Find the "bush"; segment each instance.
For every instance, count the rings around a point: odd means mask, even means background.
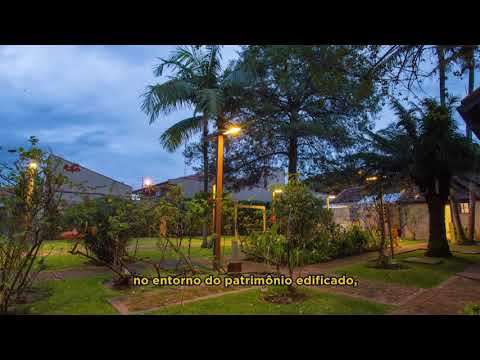
[[[256,261],[263,261],[278,266],[286,262],[286,241],[284,236],[278,233],[278,226],[274,224],[271,228],[263,233],[252,233],[242,247],[242,251],[246,254],[247,258]]]
[[[83,237],[83,242],[88,256],[92,256],[101,262],[112,265],[115,260],[120,260],[127,256],[127,251],[128,239],[137,233],[138,229],[144,225],[145,216],[138,211],[138,207],[129,200],[107,197],[88,201],[70,208],[65,211],[65,222],[66,226],[75,227]]]

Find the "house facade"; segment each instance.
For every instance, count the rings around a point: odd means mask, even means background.
[[[389,216],[391,230],[394,236],[410,239],[425,240],[429,238],[429,216],[428,207],[425,200],[416,188],[386,191],[384,199],[385,219]],[[378,211],[374,209],[375,204],[367,199],[372,196],[362,187],[351,187],[340,192],[330,206],[335,222],[345,227],[355,224],[359,224],[365,227],[378,228],[379,220]],[[457,206],[461,225],[465,231],[468,225],[469,209],[468,185],[470,181],[475,181],[477,194],[480,177],[470,175],[454,177],[452,183],[452,197],[453,201],[445,206],[445,223],[447,238],[451,241],[455,240],[453,213],[450,206]],[[475,238],[480,240],[480,201],[476,201],[475,210]],[[387,223],[384,229],[388,235]]]

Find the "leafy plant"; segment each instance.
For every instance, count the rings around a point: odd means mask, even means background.
[[[42,261],[38,261],[38,253],[47,236],[58,229],[59,223],[59,209],[62,199],[58,192],[59,188],[66,183],[67,179],[56,171],[56,166],[49,154],[38,147],[38,139],[32,136],[29,141],[29,148],[20,148],[9,151],[18,155],[16,160],[11,164],[0,164],[0,186],[5,193],[1,200],[3,205],[1,218],[2,222],[2,227],[0,235],[0,313],[8,312],[12,304],[21,300],[26,292],[30,289],[34,280],[43,267]]]

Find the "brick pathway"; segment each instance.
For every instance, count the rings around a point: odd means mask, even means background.
[[[480,264],[476,264],[471,266],[464,271],[451,277],[437,287],[425,291],[415,296],[392,312],[392,314],[399,315],[409,315],[413,314],[418,315],[430,315],[459,314],[468,303],[480,303]]]

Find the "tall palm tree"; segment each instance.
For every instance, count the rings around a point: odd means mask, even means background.
[[[398,103],[394,104],[398,119],[396,125],[378,133],[371,133],[371,151],[361,152],[355,155],[356,160],[360,160],[365,173],[376,173],[388,183],[404,180],[411,181],[416,184],[427,202],[429,213],[429,238],[427,255],[442,257],[451,255],[446,237],[445,222],[445,205],[448,203],[452,177],[468,171],[478,162],[478,147],[464,141],[464,136],[457,131],[452,115],[452,101],[446,101],[445,106],[438,105],[435,100],[427,99],[423,103],[421,108],[410,110],[405,109]]]
[[[217,128],[221,126],[226,114],[232,111],[236,104],[233,98],[234,90],[246,85],[248,81],[248,76],[239,70],[235,71],[229,68],[222,71],[221,60],[221,46],[215,45],[207,46],[180,46],[175,49],[169,58],[161,60],[160,64],[154,68],[154,76],[162,76],[167,68],[171,70],[171,74],[165,82],[148,86],[146,91],[143,95],[142,109],[149,117],[150,124],[157,120],[161,113],[165,115],[182,108],[193,109],[193,115],[178,122],[163,132],[160,138],[161,145],[171,153],[176,150],[195,135],[201,132],[202,136],[203,168],[203,191],[206,195],[209,191],[208,151],[209,133],[209,124],[212,120]],[[202,246],[207,247],[207,231],[208,215],[204,222],[202,232],[203,239]]]

